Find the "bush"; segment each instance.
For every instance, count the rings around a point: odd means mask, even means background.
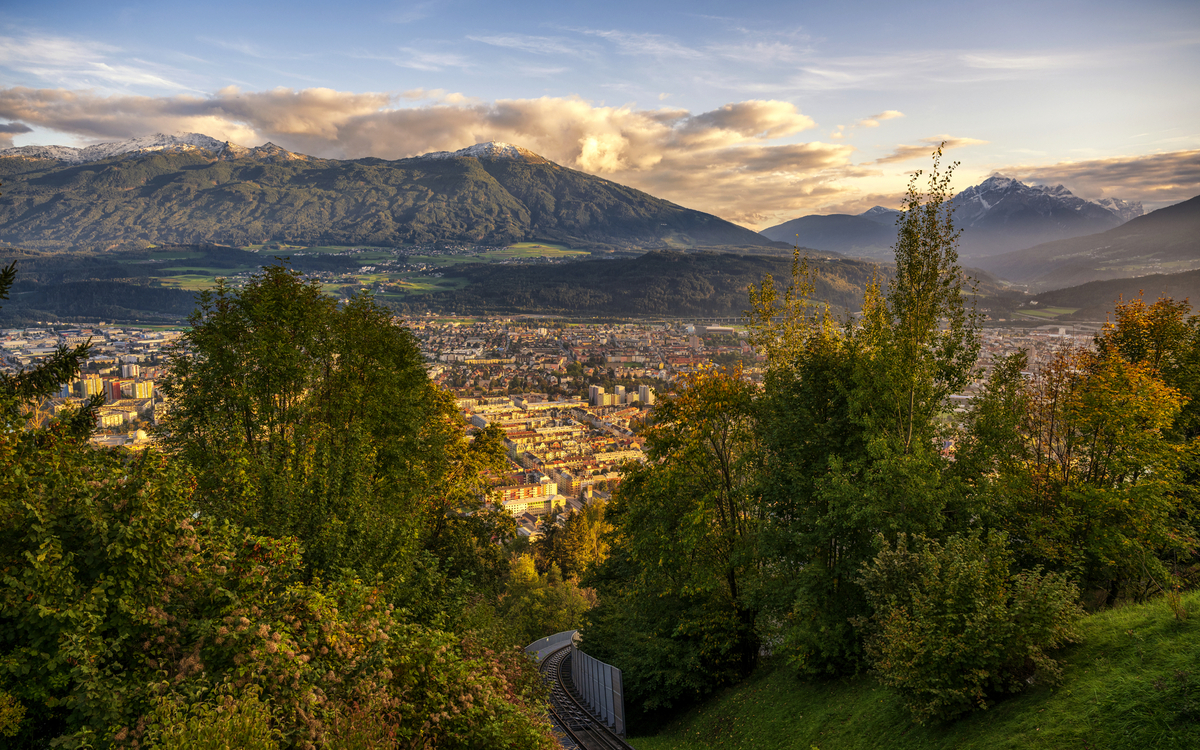
[[[984,542],[978,534],[950,537],[944,546],[922,536],[913,537],[914,549],[910,551],[904,534],[893,547],[883,543],[881,552],[865,567],[859,580],[875,613],[869,618],[861,618],[854,623],[865,631],[865,648],[872,666],[886,685],[901,690],[915,719],[923,723],[931,719],[948,719],[977,708],[986,708],[997,693],[1016,693],[1036,683],[1054,684],[1061,679],[1061,665],[1049,655],[1053,649],[1078,639],[1076,624],[1081,614],[1076,586],[1057,574],[1034,570],[1011,573],[1012,559],[1004,533],[991,533]]]
[[[232,747],[241,750],[279,750],[278,733],[272,726],[272,716],[268,705],[260,701],[258,690],[251,689],[237,699],[227,692],[214,702],[195,703],[190,706],[165,699],[160,702],[157,711],[156,742],[151,739],[149,744],[157,750],[227,750]],[[127,738],[119,736],[115,740],[121,741]]]
[[[449,633],[403,621],[377,585],[344,576],[334,581],[308,580],[297,540],[265,537],[191,513],[195,483],[152,450],[134,458],[27,433],[0,434],[0,483],[0,698],[0,729],[16,733],[6,748],[91,746],[204,748],[212,737],[242,737],[231,747],[355,747],[550,747],[554,743],[544,713],[544,693],[534,665],[515,652],[495,652]],[[374,728],[356,721],[356,712],[380,721]]]

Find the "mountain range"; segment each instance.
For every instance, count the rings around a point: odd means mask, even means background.
[[[1117,279],[1200,269],[1200,195],[1189,200],[1136,217],[1117,227],[1104,232],[1046,243],[1025,249],[977,260],[973,264],[1010,281],[1026,284],[1035,289],[1056,289],[1099,280]]]
[[[960,256],[965,259],[975,259],[1026,248],[1046,242],[1100,232],[1115,227],[1143,214],[1143,205],[1112,198],[1090,201],[1077,197],[1062,185],[1050,186],[1029,185],[1002,175],[993,175],[980,184],[961,191],[951,199],[956,226],[961,229]],[[874,258],[888,258],[895,235],[895,220],[899,212],[879,206],[861,214],[809,215],[763,230],[762,235],[777,241],[790,242],[820,250]]]
[[[269,143],[252,149],[195,133],[178,136],[158,135],[78,149],[60,146],[11,148],[0,151],[0,178],[5,185],[0,204],[0,241],[41,249],[100,248],[141,244],[215,242],[238,246],[268,242],[389,246],[443,242],[500,245],[529,240],[556,242],[582,248],[627,249],[714,247],[776,248],[776,243],[751,230],[610,181],[561,166],[517,146],[498,142],[392,161],[375,158],[342,160],[308,157]]]

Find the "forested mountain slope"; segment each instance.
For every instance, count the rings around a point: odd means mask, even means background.
[[[0,203],[0,241],[37,248],[105,247],[123,244],[219,242],[236,246],[269,241],[303,244],[359,244],[389,246],[437,241],[499,245],[537,238],[582,247],[637,248],[715,246],[771,246],[775,243],[748,229],[595,176],[562,167],[530,152],[503,144],[485,144],[458,152],[391,161],[374,158],[345,161],[305,157],[268,144],[252,150],[226,144],[219,152],[197,147],[128,153],[82,163],[14,150],[0,155],[0,177],[6,185]]]

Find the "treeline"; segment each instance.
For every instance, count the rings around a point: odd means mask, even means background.
[[[532,312],[548,314],[740,316],[746,307],[746,289],[768,274],[787,274],[792,259],[774,256],[653,251],[634,259],[596,260],[549,266],[524,266],[468,265],[454,271],[469,283],[461,290],[434,293],[411,301],[409,307],[465,314]],[[847,260],[814,261],[814,295],[840,309],[857,310],[864,290],[881,269],[873,263]]]
[[[34,325],[39,321],[137,321],[147,323],[177,323],[185,320],[196,306],[195,292],[164,285],[160,278],[195,273],[188,270],[164,270],[163,265],[171,264],[236,273],[255,269],[271,257],[233,248],[210,245],[187,245],[98,253],[44,253],[13,248],[0,248],[0,263],[18,263],[21,272],[12,285],[9,304],[0,310],[0,325]],[[329,254],[313,254],[287,258],[291,267],[301,271],[357,271],[359,266],[353,259]],[[185,252],[189,257],[163,260],[160,253]]]
[[[504,473],[502,435],[494,427],[467,437],[452,397],[429,382],[415,340],[367,296],[340,305],[289,270],[273,265],[240,290],[204,292],[160,386],[171,407],[158,429],[159,444],[138,454],[88,446],[102,396],[45,424],[30,410],[77,373],[90,348],[62,349],[41,367],[15,375],[0,375],[0,477],[0,731],[5,747],[314,748],[550,748],[557,745],[545,715],[545,688],[520,646],[578,622],[595,597],[553,569],[539,575],[509,513],[482,504],[494,476]],[[0,300],[13,286],[15,268],[0,273]]]
[[[1180,590],[1200,584],[1197,534],[1200,415],[1200,320],[1184,302],[1127,300],[1090,350],[1065,350],[1031,378],[1023,353],[998,360],[966,413],[955,411],[950,399],[976,378],[979,317],[968,304],[955,249],[956,233],[945,205],[948,180],[935,163],[927,191],[920,193],[913,178],[896,248],[896,276],[886,291],[869,285],[860,317],[841,321],[813,302],[814,270],[802,262],[782,295],[768,278],[751,292],[751,338],[769,360],[763,389],[744,384],[737,371],[699,374],[658,407],[646,440],[647,463],[630,468],[607,513],[610,550],[586,578],[600,596],[583,634],[592,654],[623,669],[627,707],[643,721],[747,676],[763,652],[812,678],[869,671],[902,694],[916,721],[946,720],[1037,684],[1054,684],[1062,674],[1055,650],[1078,639],[1077,621],[1086,611],[1160,595],[1181,619]],[[1170,717],[1189,722],[1185,701]]]

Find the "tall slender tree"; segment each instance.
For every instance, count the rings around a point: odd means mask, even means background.
[[[752,292],[749,317],[755,340],[765,347],[769,358],[766,388],[759,402],[767,465],[763,490],[771,523],[763,536],[779,563],[768,567],[778,573],[778,585],[764,586],[769,598],[762,609],[783,626],[785,650],[802,670],[827,673],[856,668],[863,652],[849,620],[867,613],[867,604],[856,581],[860,567],[873,555],[875,534],[935,533],[945,527],[947,512],[957,501],[953,485],[946,481],[947,459],[943,453],[949,396],[970,381],[978,348],[978,316],[969,308],[964,290],[967,280],[957,263],[957,236],[949,203],[952,167],[942,172],[938,148],[923,191],[920,171],[912,177],[897,228],[895,277],[885,286],[881,278],[867,288],[861,313],[836,326],[828,313],[806,301],[812,290],[804,264],[798,264],[791,289],[780,302],[767,285]]]

